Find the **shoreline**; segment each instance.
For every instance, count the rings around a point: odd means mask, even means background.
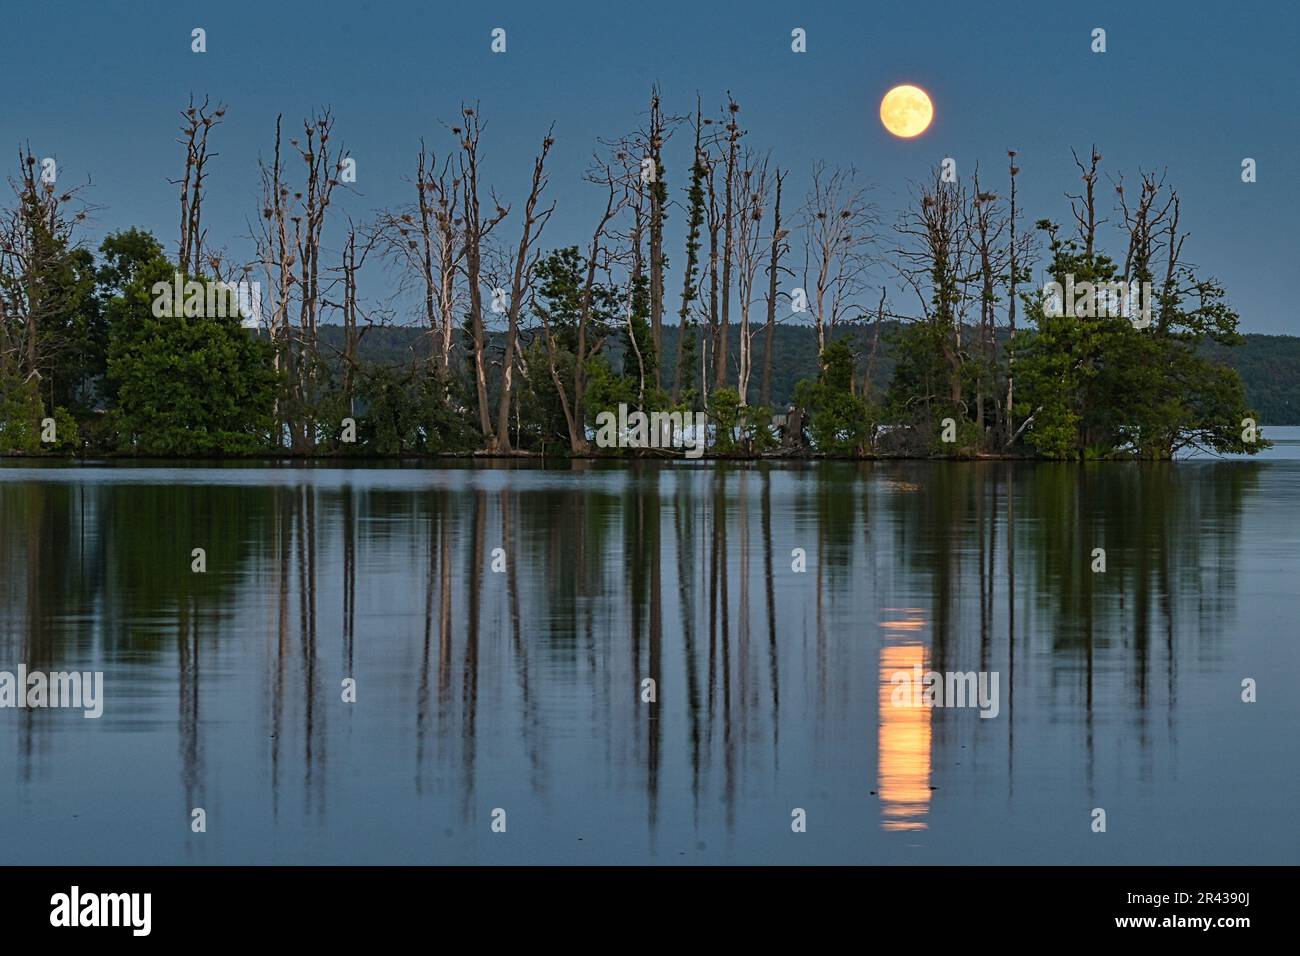
[[[1193,457],[1182,455],[1161,459],[1126,457],[1053,459],[1027,454],[978,453],[967,455],[864,455],[796,454],[722,455],[706,453],[692,458],[678,454],[651,454],[629,455],[588,454],[546,455],[534,452],[517,451],[509,453],[465,452],[432,454],[364,455],[270,453],[247,455],[176,455],[105,453],[100,454],[14,453],[0,454],[0,467],[7,460],[30,462],[41,461],[86,464],[126,462],[201,463],[249,463],[300,464],[319,463],[337,465],[370,464],[436,463],[458,461],[511,464],[526,462],[542,463],[583,462],[637,463],[651,462],[708,463],[713,464],[853,462],[943,462],[966,463],[989,462],[1020,462],[1070,464],[1126,464],[1136,463],[1155,464],[1210,460],[1229,461],[1268,460],[1253,456],[1228,456],[1205,452]]]

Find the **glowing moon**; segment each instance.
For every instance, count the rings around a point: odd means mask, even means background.
[[[900,85],[890,89],[881,101],[880,110],[881,122],[890,133],[901,138],[912,138],[925,131],[931,123],[934,112],[932,103],[926,92],[918,87],[910,85]]]

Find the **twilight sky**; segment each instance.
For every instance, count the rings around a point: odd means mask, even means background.
[[[337,132],[358,162],[357,191],[342,197],[340,211],[363,220],[375,209],[405,202],[420,136],[441,154],[453,144],[438,122],[455,118],[460,101],[478,101],[485,120],[486,179],[509,201],[522,204],[536,144],[552,120],[556,123],[550,194],[560,205],[545,237],[547,247],[583,241],[599,198],[580,176],[598,136],[614,136],[640,125],[652,82],[660,82],[669,114],[693,111],[697,90],[709,110],[734,93],[750,144],[772,150],[773,161],[794,170],[786,194],[801,200],[812,161],[855,166],[871,185],[885,226],[892,225],[912,183],[949,155],[965,177],[977,162],[1001,190],[1008,146],[1020,150],[1023,221],[1069,218],[1064,192],[1079,185],[1069,150],[1098,142],[1110,174],[1165,168],[1182,195],[1188,259],[1223,281],[1247,331],[1300,334],[1290,283],[1297,265],[1300,56],[1300,8],[1293,3],[1129,2],[802,3],[782,2],[491,3],[324,0],[309,3],[77,0],[56,4],[6,4],[0,74],[0,169],[11,172],[20,143],[58,160],[61,183],[94,181],[86,197],[100,208],[85,238],[136,225],[152,230],[174,251],[178,202],[174,179],[183,166],[178,114],[191,92],[227,103],[226,123],[214,132],[206,223],[211,237],[240,261],[251,256],[246,221],[257,216],[257,158],[270,152],[275,115],[284,112],[288,130],[316,106],[334,107]],[[931,129],[914,141],[897,140],[881,128],[876,109],[885,90],[904,81],[929,90],[937,113]],[[665,168],[672,197],[681,200],[689,159],[689,131],[684,126],[669,144]],[[667,242],[673,268],[681,266],[684,212],[673,210]],[[206,28],[208,53],[191,53],[190,30]],[[790,30],[807,30],[808,53],[790,52]],[[1107,29],[1107,53],[1089,51],[1093,27]],[[494,27],[507,30],[507,53],[489,52]],[[1241,183],[1242,158],[1257,160],[1258,182]],[[1118,253],[1121,237],[1107,225],[1105,243]],[[899,293],[894,308],[913,315],[916,307]],[[512,238],[516,213],[502,228]]]

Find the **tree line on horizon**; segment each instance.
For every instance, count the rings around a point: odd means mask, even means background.
[[[542,239],[557,204],[547,198],[553,131],[538,142],[526,195],[505,201],[483,180],[483,120],[477,106],[462,106],[441,156],[419,141],[406,203],[357,223],[338,208],[351,160],[327,108],[288,135],[277,118],[270,156],[259,161],[259,204],[249,215],[253,260],[236,263],[204,228],[212,138],[227,109],[207,99],[182,111],[178,238],[172,254],[150,233],[133,228],[109,234],[94,252],[80,238],[92,208],[82,187],[62,188],[28,147],[20,149],[10,200],[0,211],[0,453],[46,451],[176,456],[490,453],[592,454],[595,416],[613,408],[706,413],[712,453],[731,455],[1027,455],[1054,459],[1167,458],[1190,446],[1231,453],[1258,451],[1241,377],[1222,357],[1244,341],[1222,285],[1185,260],[1181,197],[1161,174],[1103,177],[1096,147],[1080,160],[1069,224],[1040,219],[1027,229],[1017,197],[1018,160],[1012,149],[1000,187],[976,170],[963,180],[945,163],[917,186],[895,222],[885,225],[856,169],[814,163],[803,196],[793,196],[772,152],[753,145],[730,93],[716,115],[666,113],[656,87],[635,130],[597,143],[584,177],[593,198],[590,230],[579,245],[545,246]],[[238,315],[202,307],[159,316],[153,290],[178,276],[203,283],[257,282],[262,286],[263,327],[247,330]],[[1094,307],[1063,315],[1030,280],[1040,262],[1048,279],[1066,286],[1150,283],[1153,307],[1146,326]],[[795,410],[784,429],[772,428],[776,329],[806,325],[817,346],[790,397]],[[404,354],[376,360],[362,347],[369,333],[406,323],[421,331]],[[664,225],[680,215],[685,237],[674,275]],[[880,273],[891,274],[907,303],[891,303]],[[364,288],[378,268],[387,278],[379,295]]]
[[[1235,368],[1241,377],[1248,407],[1257,410],[1262,426],[1297,426],[1300,422],[1300,336],[1245,332],[1242,344],[1222,346],[1212,342],[1203,343],[1202,350],[1211,360]],[[771,407],[775,415],[783,415],[791,408],[795,389],[810,369],[817,368],[817,344],[815,330],[810,325],[778,322],[775,328],[770,391]],[[402,366],[410,354],[423,348],[422,339],[427,333],[416,325],[394,325],[374,328],[361,344],[358,354],[362,362]],[[901,330],[901,319],[887,319],[880,325],[881,343],[871,375],[871,387],[883,395],[892,380],[896,364],[893,344]],[[665,374],[672,375],[678,325],[665,323],[663,331],[664,347],[667,356]],[[343,340],[343,326],[324,323],[320,328],[322,348],[340,348]],[[852,329],[840,333],[856,348],[863,348],[874,331],[874,325]],[[616,367],[624,358],[621,344],[613,343],[607,349],[610,360]],[[1008,337],[1006,327],[997,328],[997,347],[1004,350]],[[499,332],[489,334],[489,350],[500,347]],[[737,328],[729,329],[731,350],[738,349]]]

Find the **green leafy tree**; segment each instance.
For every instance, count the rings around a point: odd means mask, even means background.
[[[472,421],[447,399],[450,393],[455,399],[455,393],[444,385],[440,372],[420,365],[405,368],[387,363],[364,363],[357,372],[358,404],[363,409],[358,424],[357,452],[382,455],[457,453],[469,451],[479,446],[480,434]]]
[[[40,450],[40,423],[44,413],[38,385],[35,379],[24,381],[15,374],[0,373],[0,453],[19,453],[30,454]]]
[[[273,366],[273,347],[241,326],[240,316],[184,315],[182,308],[171,309],[177,315],[154,315],[155,285],[171,286],[176,268],[159,254],[142,264],[136,263],[126,287],[106,304],[109,327],[108,373],[117,402],[117,424],[121,449],[143,454],[174,455],[226,455],[251,454],[268,449],[272,437],[274,404],[280,380]]]
[[[1237,330],[1239,316],[1226,304],[1224,289],[1214,280],[1198,278],[1191,268],[1179,265],[1172,269],[1155,298],[1149,324],[1094,306],[1048,308],[1044,295],[1026,297],[1027,315],[1033,326],[1017,348],[1019,418],[1031,417],[1023,440],[1043,457],[1062,459],[1129,457],[1165,461],[1184,448],[1195,446],[1219,453],[1255,453],[1268,443],[1247,440],[1246,421],[1259,418],[1247,405],[1239,373],[1209,357],[1207,342],[1230,348],[1243,341]],[[1050,238],[1050,277],[1062,286],[1122,282],[1123,277],[1111,259],[1095,249],[1091,254],[1074,239],[1060,240],[1055,225],[1044,220],[1038,225]],[[1151,282],[1149,271],[1138,268],[1130,281]]]
[[[808,411],[808,428],[815,448],[820,453],[834,455],[860,455],[866,452],[873,430],[872,411],[868,401],[855,393],[854,386],[856,362],[852,349],[844,340],[830,342],[822,353],[821,372],[818,379],[800,381],[795,389],[795,403]]]

